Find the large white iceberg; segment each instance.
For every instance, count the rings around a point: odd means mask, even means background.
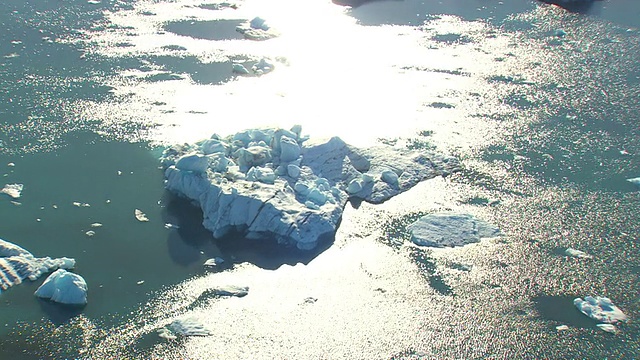
[[[0,289],[5,290],[14,285],[20,284],[23,280],[27,279],[34,281],[39,278],[42,274],[58,269],[72,269],[75,265],[75,260],[67,257],[53,259],[49,257],[37,258],[28,251],[13,243],[0,239]]]
[[[252,129],[223,138],[217,135],[197,143],[171,147],[165,150],[161,159],[165,169],[165,184],[167,189],[191,200],[203,210],[204,218],[203,224],[218,239],[233,230],[242,232],[248,238],[276,238],[279,243],[293,245],[305,250],[314,249],[322,235],[334,234],[347,201],[351,197],[379,203],[414,186],[420,181],[450,172],[458,165],[454,159],[412,150],[382,146],[363,149],[350,146],[337,137],[315,140],[301,136],[301,126],[294,126],[291,130],[279,129]]]
[[[611,324],[627,320],[627,316],[616,306],[612,302],[609,298],[596,296],[596,297],[587,296],[583,299],[579,298],[574,299],[574,304],[582,313],[599,322],[604,323]]]
[[[23,185],[21,184],[6,184],[1,190],[0,188],[0,193],[6,194],[7,195],[14,199],[16,199],[20,197],[23,189]]]
[[[476,218],[469,214],[447,213],[438,213],[424,216],[407,227],[411,234],[411,240],[416,244],[421,246],[442,247],[448,247],[463,246],[467,244],[478,242],[483,238],[488,238],[495,237],[500,235],[500,230],[487,222]]]
[[[58,269],[48,277],[40,287],[36,290],[35,295],[41,298],[45,298],[58,303],[70,305],[85,305],[87,302],[87,285],[84,279],[79,275],[67,271],[63,269]]]

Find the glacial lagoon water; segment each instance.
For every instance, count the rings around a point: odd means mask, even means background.
[[[73,257],[89,288],[88,305],[82,309],[62,308],[32,296],[42,279],[0,292],[0,358],[53,358],[240,358],[263,359],[635,358],[639,356],[639,189],[625,179],[639,177],[640,4],[634,1],[599,1],[573,12],[535,1],[374,1],[349,10],[326,1],[252,0],[231,4],[191,0],[169,1],[8,1],[0,15],[0,184],[25,184],[18,204],[0,196],[0,238],[16,243],[38,256]],[[301,123],[303,132],[314,136],[338,136],[355,145],[394,143],[457,156],[463,169],[445,178],[432,179],[382,204],[348,204],[333,243],[307,254],[232,237],[215,242],[202,226],[200,211],[165,191],[157,159],[164,146],[262,126],[288,127]],[[506,236],[452,249],[411,247],[406,227],[421,216],[441,211],[468,213],[497,225]],[[605,333],[573,306],[574,297],[607,296],[630,317],[617,334]],[[214,335],[166,341],[156,331],[180,317],[197,317]],[[280,36],[266,41],[243,40],[234,27],[257,16],[264,18]],[[241,76],[231,72],[234,61],[249,68],[264,57],[276,63],[275,71],[261,76]],[[250,287],[245,297],[202,296],[208,288],[226,285]],[[206,271],[202,264],[213,256],[226,259],[218,271]],[[592,254],[592,260],[565,256],[566,247]],[[150,221],[141,223],[134,216],[135,208],[144,212]]]

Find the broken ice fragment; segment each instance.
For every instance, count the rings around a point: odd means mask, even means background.
[[[565,251],[565,254],[572,257],[589,259],[593,258],[592,255],[589,254],[585,252],[575,249],[571,248],[567,248]]]
[[[145,281],[143,280],[138,281],[137,283],[135,284],[140,285],[144,284]]]
[[[6,184],[3,189],[0,190],[0,193],[3,193],[9,196],[14,199],[16,199],[20,197],[23,189],[23,185],[21,184]]]
[[[91,237],[95,235],[95,231],[90,230],[85,233],[85,234],[90,237]]]
[[[584,314],[597,321],[609,324],[627,320],[627,316],[619,308],[613,304],[609,298],[596,296],[596,297],[586,296],[584,300],[580,298],[574,299],[574,305]]]
[[[234,63],[232,66],[232,71],[233,73],[242,74],[249,74],[249,70],[242,64],[238,63]]]
[[[558,325],[560,326],[556,326],[556,330],[559,331],[564,331],[569,329],[570,328],[566,325]]]
[[[223,263],[224,261],[225,260],[219,257],[214,257],[216,258],[211,258],[205,261],[203,265],[203,266],[208,267],[215,267]]]
[[[164,339],[169,340],[174,340],[178,338],[168,329],[164,327],[159,329],[158,330],[158,336]]]
[[[177,225],[169,223],[165,223],[164,227],[167,229],[178,229],[181,228]]]
[[[148,222],[149,220],[146,216],[141,210],[137,209],[136,208],[134,213],[136,219],[141,222]]]
[[[100,223],[95,222],[97,223],[92,223],[90,226],[94,228],[98,227],[102,227],[104,225]]]

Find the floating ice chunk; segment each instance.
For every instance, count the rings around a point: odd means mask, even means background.
[[[90,226],[93,228],[101,227],[104,225],[101,223],[99,223],[95,222],[97,223],[92,223]]]
[[[211,258],[205,261],[203,265],[203,266],[208,267],[215,267],[223,263],[224,263],[224,259],[223,259],[219,257],[214,257],[216,258]]]
[[[249,288],[245,286],[225,285],[206,290],[206,293],[210,295],[217,296],[226,296],[243,297],[248,294]]]
[[[618,330],[616,326],[611,324],[597,324],[596,326],[602,330],[611,333],[618,333]]]
[[[0,190],[0,193],[3,193],[9,196],[14,199],[16,199],[20,197],[23,190],[23,184],[6,184],[3,189]]]
[[[236,26],[236,31],[244,35],[245,39],[256,40],[267,40],[275,37],[279,34],[271,28],[267,23],[265,19],[259,17],[255,17],[250,21],[237,27]]]
[[[138,281],[136,283],[137,285],[141,285],[144,284],[145,281],[143,280]]]
[[[79,275],[67,271],[63,269],[58,269],[48,277],[40,287],[36,290],[35,295],[38,297],[48,299],[62,304],[73,305],[85,305],[87,302],[87,285],[84,279]]]
[[[145,213],[138,209],[135,209],[134,214],[136,219],[141,222],[148,222],[149,220],[146,215]]]
[[[181,228],[177,225],[169,223],[165,223],[164,227],[167,229],[178,229]]]
[[[34,281],[43,274],[60,268],[65,269],[72,269],[75,265],[75,260],[67,257],[53,259],[48,257],[42,258],[36,258],[31,253],[17,245],[0,239],[0,290],[5,290],[14,285],[20,284],[23,280],[27,279]]]
[[[559,331],[565,331],[569,329],[570,328],[566,325],[558,325],[560,326],[556,326],[556,330]]]
[[[93,237],[95,235],[95,231],[90,230],[86,232],[85,231],[85,235],[89,237]]]
[[[408,226],[408,230],[412,233],[411,239],[415,244],[423,246],[442,247],[448,247],[463,246],[467,244],[478,242],[483,238],[495,237],[500,235],[500,230],[496,227],[482,220],[477,219],[471,215],[467,214],[447,213],[439,213],[424,216],[417,221]]]
[[[205,336],[212,335],[212,331],[203,325],[197,318],[193,317],[186,317],[188,318],[177,319],[172,322],[168,327],[173,333],[185,336]]]
[[[260,17],[254,17],[250,22],[250,24],[251,28],[264,30],[266,31],[270,29],[270,27],[266,22],[266,20]]]
[[[640,187],[640,177],[635,177],[637,178],[632,178],[626,180],[636,186]]]
[[[609,324],[627,320],[627,316],[619,308],[613,304],[609,298],[596,296],[598,297],[585,296],[584,300],[580,298],[574,299],[574,305],[584,314],[597,321]]]
[[[167,340],[173,340],[177,339],[177,336],[176,336],[168,329],[164,327],[159,329],[158,330],[157,332],[159,337],[164,339]]]
[[[593,258],[593,256],[585,252],[575,249],[571,248],[567,248],[565,251],[565,254],[572,257],[589,259]]]
[[[238,63],[234,63],[232,66],[232,72],[234,73],[241,74],[245,74],[245,75],[250,73],[248,69],[242,64]]]

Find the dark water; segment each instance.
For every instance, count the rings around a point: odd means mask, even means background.
[[[22,284],[0,294],[0,357],[13,359],[81,357],[96,358],[341,358],[357,359],[478,358],[636,358],[640,355],[639,302],[638,189],[625,179],[640,176],[640,31],[640,3],[633,1],[601,1],[570,11],[534,1],[373,1],[352,9],[335,19],[353,19],[354,45],[345,31],[346,46],[323,32],[306,37],[324,51],[323,36],[336,42],[335,53],[316,54],[323,62],[299,55],[280,61],[282,71],[260,77],[242,78],[230,72],[231,62],[255,63],[262,55],[291,51],[284,42],[246,43],[233,28],[258,13],[251,1],[235,9],[202,2],[46,1],[5,1],[0,21],[0,170],[4,184],[24,183],[20,206],[0,197],[0,238],[17,243],[38,256],[72,256],[89,286],[89,304],[83,309],[65,309],[32,296],[40,281]],[[293,114],[305,128],[318,129],[318,113],[326,117],[328,132],[349,138],[355,125],[369,139],[395,143],[397,133],[409,137],[410,146],[450,153],[460,158],[464,168],[446,179],[434,180],[379,206],[350,204],[334,241],[315,253],[302,255],[232,238],[216,243],[202,226],[199,210],[165,192],[157,159],[163,143],[207,136],[211,133],[269,124]],[[476,214],[497,223],[507,236],[460,249],[437,251],[409,246],[405,226],[421,214],[454,209]],[[572,306],[572,299],[589,295],[609,296],[630,318],[617,335],[603,332]],[[216,336],[165,342],[154,333],[174,316],[193,313],[215,326]],[[211,283],[247,284],[251,290],[246,298],[193,300]],[[207,273],[201,263],[217,255],[228,260],[220,273]],[[592,260],[568,258],[561,253],[569,246],[593,254]],[[133,217],[135,208],[144,211],[151,221],[142,224]],[[319,72],[295,73],[296,60]],[[376,113],[397,115],[381,125]],[[341,87],[363,92],[342,98]],[[341,85],[326,91],[322,88],[339,80]],[[361,47],[362,58],[347,49]],[[180,229],[165,229],[165,223],[178,224]],[[290,11],[301,11],[295,4],[285,4]],[[314,17],[303,10],[297,18]],[[414,99],[419,105],[405,112]]]

